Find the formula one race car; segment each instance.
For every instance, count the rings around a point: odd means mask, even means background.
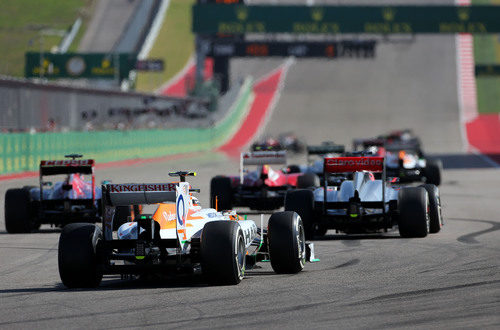
[[[317,187],[324,182],[323,177],[323,169],[324,157],[332,157],[335,155],[339,155],[345,153],[345,146],[337,144],[327,141],[326,141],[319,145],[307,145],[307,165],[300,165],[298,170],[302,173],[307,174],[313,174],[317,177],[310,176],[309,183],[307,184],[301,185],[297,188],[313,187]],[[316,159],[313,159],[313,156],[320,156]],[[315,178],[319,178],[319,180]]]
[[[442,162],[439,160],[434,160],[426,159],[420,149],[415,146],[404,144],[390,144],[385,147],[385,153],[387,164],[387,175],[400,178],[400,182],[416,182],[421,181],[438,186],[441,182]]]
[[[427,159],[422,150],[420,140],[412,134],[410,130],[392,132],[392,133],[386,136],[382,136],[374,139],[357,139],[353,141],[353,149],[358,150],[361,146],[363,151],[371,152],[379,156],[385,156],[387,161],[387,172],[388,176],[397,177],[403,182],[416,182],[421,181],[439,186],[441,182],[442,162],[439,160]]]
[[[415,149],[420,153],[423,153],[421,147],[421,143],[419,138],[409,129],[402,130],[396,130],[384,135],[380,135],[374,138],[360,139],[353,139],[353,150],[356,151],[361,147],[361,150],[365,150],[372,146],[379,146],[384,147],[385,145],[396,144],[403,144],[411,146]]]
[[[422,152],[421,147],[421,142],[419,138],[414,134],[412,130],[408,129],[404,129],[402,130],[398,130],[392,131],[386,135],[382,136],[388,144],[396,143],[394,144],[400,143],[404,144],[411,145],[416,149]]]
[[[210,191],[211,201],[211,207],[223,210],[231,209],[235,206],[245,206],[257,210],[272,210],[277,209],[283,206],[286,191],[297,186],[297,180],[303,173],[289,173],[286,171],[272,169],[269,165],[273,164],[286,165],[286,151],[257,151],[255,152],[247,152],[241,153],[240,160],[240,167],[239,176],[217,176],[212,178]],[[258,165],[257,170],[248,172],[245,166]]]
[[[250,148],[251,151],[276,151],[285,150],[284,148],[278,140],[273,138],[265,138],[267,139],[260,140],[253,143]]]
[[[328,229],[334,229],[341,232],[350,233],[368,233],[382,230],[386,231],[398,224],[399,232],[402,237],[423,237],[429,233],[438,233],[442,225],[440,197],[438,188],[432,184],[427,184],[417,187],[399,187],[386,180],[385,162],[383,157],[333,157],[324,159],[324,186],[314,190],[306,189],[300,189],[287,192],[285,200],[285,211],[296,211],[302,218],[307,239],[325,234]],[[340,173],[347,174],[339,186],[331,186],[327,184],[329,175]],[[374,173],[382,173],[381,179],[375,179]],[[347,178],[352,174],[352,179]]]
[[[38,229],[43,224],[49,224],[61,227],[71,222],[83,222],[94,223],[100,220],[100,210],[101,191],[100,187],[95,187],[94,166],[94,159],[79,159],[83,155],[71,154],[66,156],[66,160],[42,160],[40,164],[39,176],[40,183],[39,187],[26,186],[22,188],[10,189],[5,194],[5,225],[8,233],[27,233]],[[120,208],[117,214],[117,222],[124,222],[129,214],[128,209]],[[53,182],[45,180],[49,176],[63,176],[62,181]],[[84,175],[91,175],[90,181],[84,180]]]
[[[95,160],[89,159],[76,159],[82,156],[74,154],[66,156],[67,160],[42,160],[40,164],[40,188],[27,186],[22,188],[7,190],[5,198],[5,225],[8,233],[23,233],[30,232],[39,228],[41,224],[51,224],[61,226],[74,221],[97,222],[99,215],[98,201],[101,197],[100,190],[95,189],[95,181],[93,169]],[[45,180],[46,176],[63,175],[67,177],[62,181],[53,183]],[[87,181],[82,177],[86,174],[91,175],[91,180]]]
[[[236,284],[241,281],[247,269],[251,269],[258,261],[269,260],[275,273],[297,273],[302,270],[307,259],[314,259],[313,246],[305,241],[302,220],[295,212],[281,212],[273,214],[269,220],[267,230],[259,229],[253,220],[246,220],[234,212],[219,212],[214,209],[204,209],[199,206],[198,201],[191,193],[200,191],[191,188],[185,177],[196,174],[189,172],[176,172],[169,175],[181,177],[178,183],[117,184],[103,185],[103,211],[102,230],[94,224],[80,223],[71,224],[63,228],[59,241],[58,256],[59,272],[63,284],[68,287],[93,287],[99,285],[104,274],[120,274],[124,277],[130,275],[193,273],[201,272],[208,282],[215,284]],[[159,204],[154,214],[142,214],[133,221],[121,225],[115,238],[112,231],[114,214],[116,206],[139,205],[143,204]]]
[[[295,153],[300,153],[304,151],[304,143],[299,140],[293,133],[283,133],[276,138],[270,137],[264,138],[253,143],[251,147],[251,151],[257,151],[274,150],[272,151],[284,150],[289,151]]]

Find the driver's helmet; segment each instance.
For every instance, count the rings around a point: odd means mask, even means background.
[[[379,148],[376,146],[371,146],[367,148],[366,151],[367,154],[376,155],[377,155]]]
[[[193,196],[192,195],[191,202],[193,207],[201,209],[201,205],[198,199],[199,198],[197,198]]]
[[[267,141],[266,141],[269,146],[271,146],[275,147],[279,146],[279,141],[274,138],[268,138]]]

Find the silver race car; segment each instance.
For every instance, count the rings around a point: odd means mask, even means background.
[[[325,234],[328,229],[334,229],[340,232],[351,233],[364,233],[377,232],[382,230],[386,231],[396,225],[399,227],[399,232],[402,237],[423,237],[430,233],[435,233],[439,231],[442,225],[440,197],[438,188],[432,184],[427,184],[417,187],[401,187],[396,184],[396,180],[386,180],[385,157],[362,157],[332,157],[324,159],[324,186],[313,189],[300,189],[287,192],[285,199],[285,211],[296,211],[302,218],[307,239]],[[341,174],[343,178],[339,185],[332,186],[328,184],[328,176]]]

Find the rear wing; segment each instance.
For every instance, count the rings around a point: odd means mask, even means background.
[[[307,151],[309,155],[323,155],[332,153],[336,153],[340,154],[345,152],[345,146],[343,145],[330,145],[326,144],[328,145],[308,145],[307,147]]]
[[[326,144],[316,145],[308,145],[307,148],[307,162],[312,164],[312,160],[311,156],[313,155],[322,156],[329,154],[341,154],[345,152],[345,146],[343,145],[329,144],[324,143]]]
[[[250,165],[271,165],[276,164],[285,165],[287,164],[286,151],[255,151],[253,152],[245,152],[241,153],[240,158],[240,182],[243,182],[244,167]]]
[[[103,200],[103,204],[107,206],[125,206],[141,204],[154,204],[164,202],[175,202],[176,198],[176,190],[177,184],[173,183],[149,183],[147,184],[111,184],[103,185],[103,196],[107,196]]]
[[[387,152],[388,151],[395,152],[403,150],[412,150],[418,152],[420,149],[420,145],[416,142],[410,140],[404,143],[393,143],[387,144],[385,148]]]
[[[262,144],[254,144],[251,146],[251,150],[254,151],[282,151],[283,149],[283,147],[279,146],[270,146]]]
[[[323,211],[326,215],[326,210],[329,203],[327,203],[327,197],[328,175],[331,173],[351,173],[365,171],[376,173],[382,173],[382,199],[381,203],[384,215],[385,213],[385,186],[386,180],[385,157],[330,157],[324,159],[324,184]]]
[[[363,171],[367,171],[376,173],[380,173],[384,172],[385,165],[384,161],[384,157],[330,157],[324,159],[324,171],[327,173],[350,173]]]
[[[78,159],[67,159],[65,160],[42,160],[40,163],[40,175],[47,175],[70,174],[78,173],[89,174],[93,174],[93,168],[95,163],[93,159],[84,159],[86,160]]]
[[[40,187],[40,200],[43,201],[43,185],[44,187],[43,176],[67,174],[91,174],[92,178],[92,200],[95,201],[95,180],[94,169],[95,161],[92,159],[67,159],[63,160],[42,160],[40,163],[39,177]]]
[[[102,185],[103,228],[105,240],[113,240],[113,220],[116,206],[125,206],[141,204],[155,204],[165,202],[176,202],[176,229],[179,246],[184,249],[186,242],[186,221],[189,208],[190,194],[190,185],[187,181],[177,183],[146,183],[112,184]]]

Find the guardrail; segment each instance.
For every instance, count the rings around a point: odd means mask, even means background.
[[[0,134],[0,174],[5,174],[37,170],[40,160],[45,159],[60,159],[64,154],[78,152],[95,159],[99,162],[107,162],[127,159],[160,157],[166,155],[194,152],[212,149],[220,145],[229,138],[239,126],[246,112],[252,93],[252,84],[249,78],[242,86],[239,97],[225,117],[209,126],[200,128],[181,128],[161,130],[157,129],[153,130],[112,131],[39,133],[12,133]]]

